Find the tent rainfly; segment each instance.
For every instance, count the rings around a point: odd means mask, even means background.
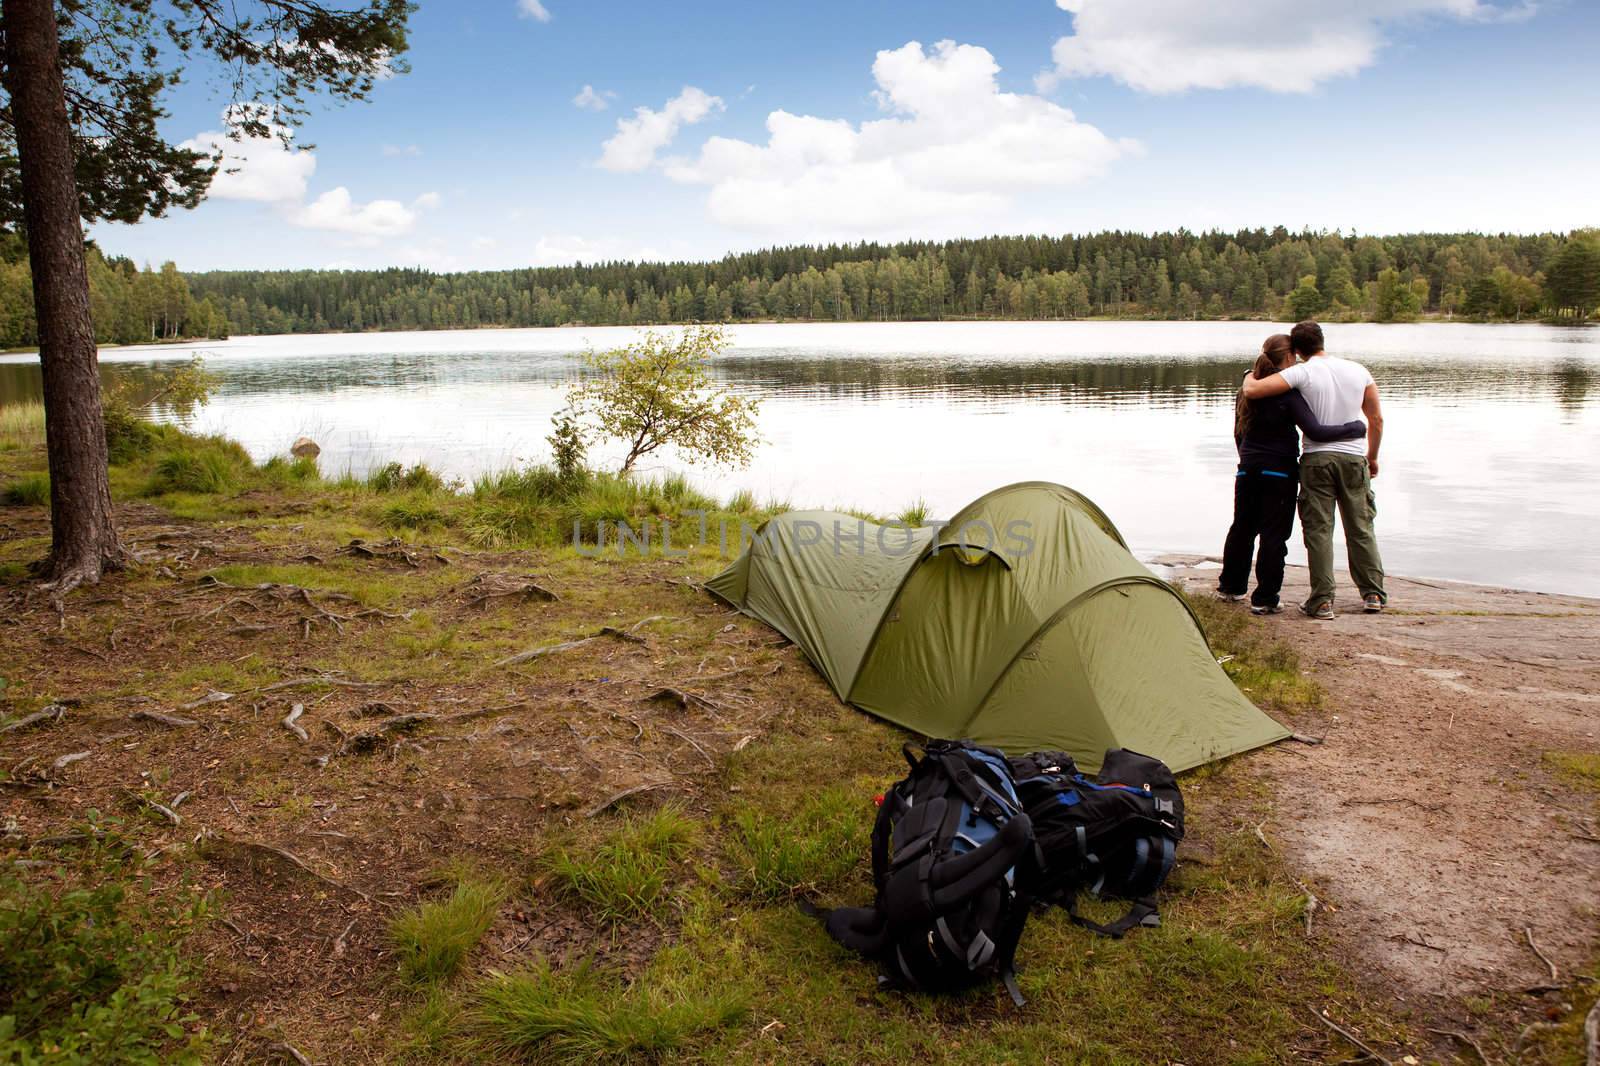
[[[743,612],[766,622],[800,646],[843,702],[929,737],[968,738],[1012,752],[1065,749],[1087,773],[1097,769],[1106,748],[1121,747],[1160,757],[1176,772],[1283,739],[1290,733],[1247,700],[1219,667],[1190,608],[1171,586],[1155,577],[1130,553],[1115,526],[1094,503],[1068,487],[1029,481],[999,489],[976,500],[938,530],[876,525],[826,510],[789,512],[770,519],[734,563],[707,583],[708,589]]]

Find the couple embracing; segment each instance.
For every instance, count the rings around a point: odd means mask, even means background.
[[[1233,522],[1227,537],[1218,594],[1227,601],[1245,598],[1253,546],[1260,539],[1251,609],[1256,614],[1278,613],[1288,543],[1298,505],[1312,588],[1300,610],[1312,618],[1333,619],[1334,588],[1333,531],[1335,509],[1343,523],[1350,575],[1360,592],[1365,612],[1376,613],[1385,607],[1384,575],[1374,529],[1375,503],[1371,480],[1377,476],[1383,421],[1377,386],[1362,364],[1325,354],[1322,328],[1307,320],[1267,339],[1251,373],[1246,376],[1236,406],[1235,439],[1239,454]],[[1302,460],[1297,427],[1307,438]]]

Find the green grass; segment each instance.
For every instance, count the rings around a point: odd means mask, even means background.
[[[1547,766],[1574,787],[1600,792],[1600,754],[1592,752],[1562,751],[1545,751],[1542,757]]]
[[[432,493],[444,491],[447,486],[445,479],[421,462],[408,468],[397,462],[390,462],[372,471],[365,479],[365,485],[371,491],[377,493],[407,492]]]
[[[50,480],[48,474],[32,474],[11,482],[0,493],[0,502],[14,506],[48,506],[50,502]]]
[[[0,451],[24,450],[42,446],[45,442],[45,418],[43,404],[35,400],[0,406]]]
[[[449,897],[424,903],[401,914],[392,921],[390,931],[401,973],[408,982],[419,984],[442,981],[454,976],[492,923],[507,893],[503,882],[468,876],[458,881]]]
[[[0,1063],[199,1063],[211,1038],[186,1006],[197,985],[199,963],[182,949],[186,939],[206,913],[207,899],[182,885],[154,895],[140,881],[142,852],[114,821],[95,819],[83,827],[77,854],[41,860],[41,866],[18,874],[9,859],[0,866]]]
[[[172,493],[220,494],[234,491],[253,468],[248,456],[237,444],[217,438],[192,438],[181,446],[165,452],[156,461],[153,474],[145,490],[146,495]]]
[[[668,899],[673,869],[699,839],[700,829],[681,809],[670,805],[645,815],[628,815],[597,844],[571,844],[555,848],[545,857],[544,867],[556,892],[582,903],[597,921],[614,924],[663,914]]]
[[[870,836],[872,808],[863,802],[859,790],[846,785],[833,785],[820,790],[782,813],[767,812],[748,806],[737,807],[732,815],[729,838],[729,859],[735,869],[734,889],[747,898],[760,901],[776,901],[836,884],[860,866]]]
[[[1326,694],[1316,681],[1302,672],[1298,653],[1291,645],[1273,638],[1265,626],[1239,604],[1226,604],[1213,598],[1185,596],[1187,601],[1201,622],[1213,653],[1219,657],[1232,656],[1222,667],[1245,694],[1265,710],[1294,713],[1321,708]]]
[[[920,527],[926,524],[929,514],[929,505],[925,499],[920,498],[902,510],[895,520],[909,527]]]
[[[514,1056],[536,1062],[587,1062],[652,1061],[665,1054],[685,1048],[692,1038],[737,1023],[747,1015],[746,999],[734,982],[723,982],[702,974],[698,989],[675,988],[657,978],[626,985],[586,963],[555,971],[542,958],[514,973],[494,975],[475,990],[468,1023],[482,1045],[499,1056]]]

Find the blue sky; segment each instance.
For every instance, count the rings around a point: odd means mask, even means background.
[[[97,225],[92,234],[107,251],[187,269],[423,265],[440,270],[543,265],[601,258],[711,258],[733,250],[804,241],[1278,225],[1373,232],[1428,230],[1534,231],[1600,224],[1600,82],[1592,62],[1600,42],[1600,5],[1588,0],[1055,0],[857,0],[851,3],[615,3],[585,0],[423,0],[412,24],[411,73],[381,82],[369,103],[315,110],[298,138],[316,148],[290,155],[271,142],[229,147],[241,160],[198,209],[133,226]],[[197,76],[172,97],[168,134],[206,146],[223,127],[221,100]]]

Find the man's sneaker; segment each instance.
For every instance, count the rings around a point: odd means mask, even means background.
[[[1385,606],[1385,601],[1381,595],[1375,593],[1364,596],[1364,609],[1365,613],[1375,614],[1382,612]]]
[[[1250,609],[1253,615],[1274,615],[1283,613],[1284,609],[1281,604],[1273,604],[1269,605],[1252,605]]]
[[[1241,602],[1246,598],[1244,594],[1234,594],[1226,592],[1219,588],[1216,593],[1216,597],[1220,600],[1231,603]]]
[[[1309,617],[1320,620],[1332,620],[1335,616],[1331,601],[1325,601],[1313,608],[1302,605],[1301,609],[1302,613]]]

